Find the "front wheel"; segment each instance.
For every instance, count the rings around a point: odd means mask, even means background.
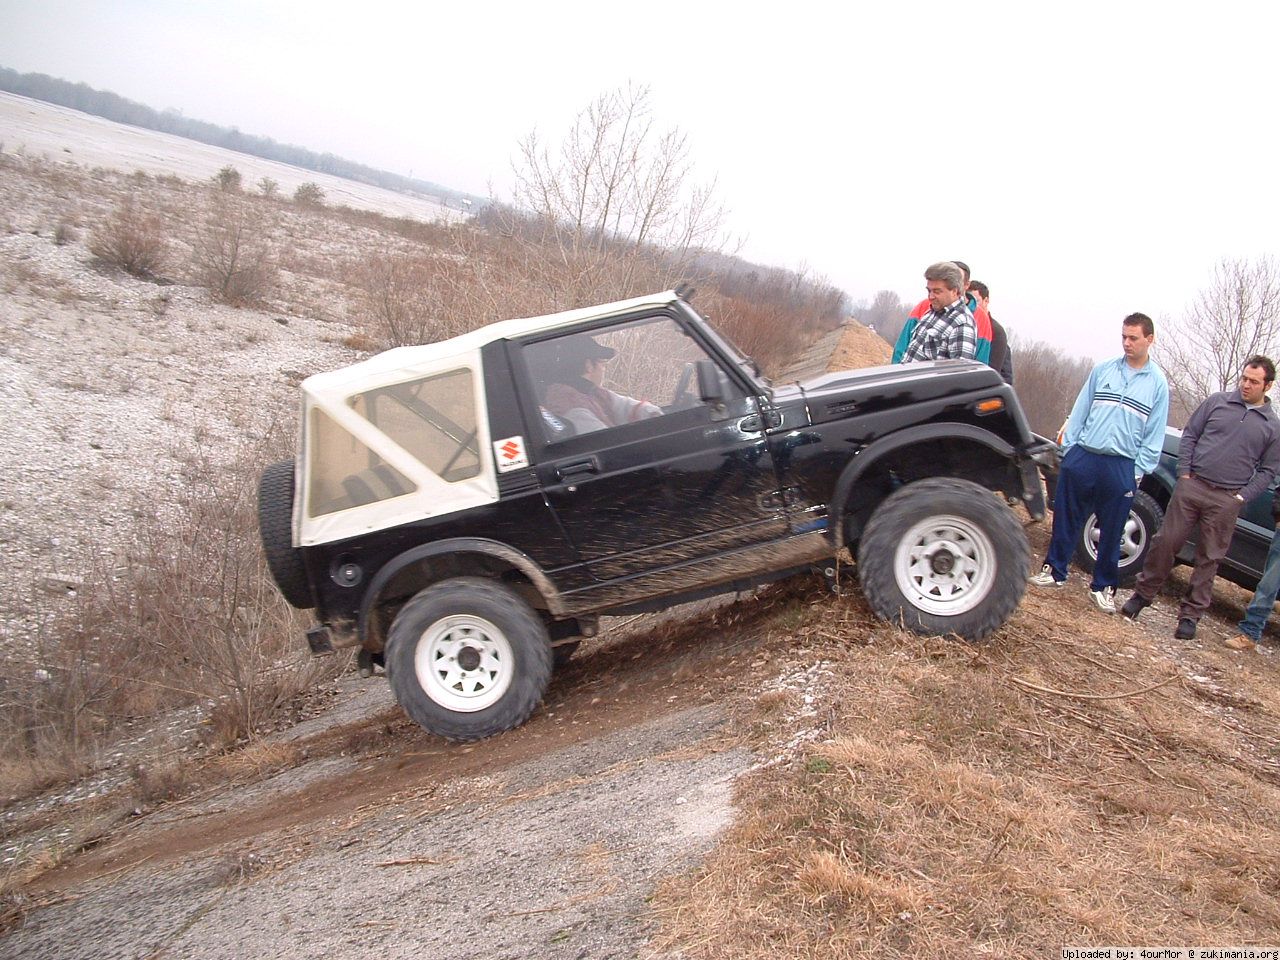
[[[923,635],[954,634],[969,640],[981,640],[1004,624],[1021,600],[1030,567],[1030,549],[1019,523],[1010,511],[992,492],[970,481],[948,478],[931,478],[907,485],[886,498],[871,517],[858,548],[858,570],[863,592],[873,610],[881,617]]]
[[[397,701],[410,717],[428,731],[455,741],[479,739],[519,726],[530,716],[545,692],[551,676],[552,654],[545,624],[525,602],[500,584],[478,577],[458,577],[426,587],[401,608],[389,631],[385,658],[387,676]]]
[[[1134,496],[1132,506],[1121,535],[1118,569],[1118,581],[1120,586],[1131,586],[1141,571],[1155,535],[1161,525],[1164,514],[1163,509],[1155,499],[1143,491],[1137,491]],[[1096,566],[1100,534],[1095,513],[1090,515],[1084,525],[1075,549],[1075,558],[1080,567],[1091,575]]]

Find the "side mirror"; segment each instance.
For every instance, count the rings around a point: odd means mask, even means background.
[[[723,376],[719,368],[712,360],[702,359],[695,362],[699,398],[705,403],[714,405],[723,403],[727,392]]]

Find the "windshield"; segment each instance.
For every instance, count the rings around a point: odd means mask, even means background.
[[[762,374],[758,365],[754,359],[746,355],[729,337],[719,330],[711,319],[703,314],[686,301],[682,301],[683,305],[701,319],[710,338],[716,347],[736,365],[747,378],[756,383],[767,387],[772,385],[771,380]]]

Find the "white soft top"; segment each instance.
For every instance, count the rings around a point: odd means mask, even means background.
[[[545,330],[551,330],[589,320],[605,318],[649,307],[663,307],[679,298],[673,290],[603,305],[598,305],[542,316],[499,321],[446,340],[427,344],[389,349],[359,363],[306,378],[301,385],[304,394],[314,397],[348,396],[354,386],[397,379],[394,375],[401,372],[413,373],[437,368],[442,360],[472,354],[488,343]]]
[[[527,438],[520,436],[502,438],[490,436],[480,348],[490,342],[646,309],[664,307],[678,298],[673,290],[663,293],[537,317],[500,321],[441,342],[390,349],[359,363],[310,377],[302,382],[303,426],[295,485],[294,546],[304,546],[333,541],[497,501],[499,497],[494,447],[499,446],[520,458],[504,463],[504,470],[526,463]],[[460,369],[469,371],[478,471],[462,479],[446,479],[434,473],[425,463],[352,408],[351,398],[365,392]],[[378,477],[351,459],[351,442],[322,440],[317,413],[396,473],[396,489],[388,489]],[[344,503],[337,499],[341,477],[368,487],[368,495]],[[327,477],[317,486],[317,476]]]

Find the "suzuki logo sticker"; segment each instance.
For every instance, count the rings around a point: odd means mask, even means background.
[[[494,441],[493,446],[497,463],[498,472],[503,473],[530,466],[523,436],[517,436],[500,440]]]

